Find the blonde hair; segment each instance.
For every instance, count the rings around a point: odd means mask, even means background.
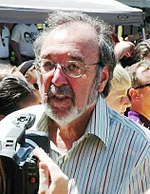
[[[118,63],[115,68],[113,73],[113,77],[111,83],[111,88],[110,92],[113,88],[114,91],[114,89],[117,90],[122,90],[128,88],[132,87],[131,86],[131,79],[129,74],[126,69],[125,69],[121,66],[122,65]]]

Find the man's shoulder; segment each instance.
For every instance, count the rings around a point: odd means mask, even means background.
[[[121,129],[126,131],[126,135],[129,134],[134,134],[135,139],[136,138],[138,137],[141,141],[145,141],[149,142],[150,145],[150,132],[147,128],[135,121],[128,118],[129,117],[123,116],[119,114],[114,111],[112,111],[111,114],[110,119],[111,117],[112,125],[114,125],[114,123],[120,124]]]
[[[20,29],[24,26],[22,24],[16,24],[13,29]]]
[[[4,31],[8,33],[10,32],[8,27],[4,26]]]
[[[16,24],[13,29],[13,32],[18,33],[22,33],[27,30],[27,26],[23,24]]]
[[[23,24],[16,24],[12,30],[11,38],[12,37],[13,38],[17,36],[15,35],[19,36],[23,29],[24,29],[22,25]]]

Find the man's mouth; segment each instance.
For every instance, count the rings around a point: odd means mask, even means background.
[[[71,98],[67,96],[61,95],[54,95],[54,96],[49,98],[49,102],[52,108],[61,108],[59,109],[64,108],[70,108],[68,107],[72,106],[73,102]]]
[[[70,98],[72,97],[68,94],[52,94],[51,92],[50,98],[56,98],[61,100],[62,99],[66,98]]]
[[[70,87],[64,86],[61,87],[57,87],[53,85],[51,85],[50,89],[49,87],[48,96],[51,97],[49,98],[54,97],[60,98],[67,97],[73,98],[74,95],[72,89]]]
[[[52,109],[58,109],[58,110],[63,108],[64,109],[70,109],[74,103],[74,96],[73,92],[70,87],[65,86],[61,87],[57,87],[53,85],[50,88],[49,92],[48,93],[48,101],[47,101],[50,105]]]

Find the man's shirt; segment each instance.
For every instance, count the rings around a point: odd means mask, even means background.
[[[18,43],[19,47],[20,54],[26,56],[30,57],[34,57],[33,43],[37,37],[39,33],[38,30],[34,24],[29,25],[23,24],[18,24],[13,28],[12,32],[11,39],[12,40]]]
[[[131,121],[127,118],[120,115],[116,112],[107,107],[104,99],[100,96],[87,127],[84,135],[75,142],[70,150],[65,154],[61,154],[53,142],[50,140],[50,156],[53,160],[69,178],[70,180],[68,193],[73,194],[143,194],[150,186],[150,141],[148,131],[147,129]],[[38,105],[34,107],[30,107],[14,113],[3,120],[0,124],[0,134],[6,129],[6,123],[11,122],[15,116],[21,113],[26,112],[32,113],[38,115],[35,124],[32,128],[38,130],[47,131],[48,117],[45,115],[43,106]],[[1,141],[5,135],[0,135],[0,136]],[[9,123],[9,129],[11,126]]]

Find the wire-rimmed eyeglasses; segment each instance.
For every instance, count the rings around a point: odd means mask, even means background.
[[[91,67],[95,65],[99,65],[103,66],[101,62],[96,63],[88,65],[86,65],[82,62],[78,61],[68,61],[64,64],[54,63],[50,60],[44,59],[42,59],[40,60],[36,62],[35,61],[35,66],[37,70],[41,72],[41,74],[52,73],[54,73],[56,69],[58,66],[61,67],[63,72],[68,76],[72,78],[77,78],[81,77],[84,73],[85,69]]]

